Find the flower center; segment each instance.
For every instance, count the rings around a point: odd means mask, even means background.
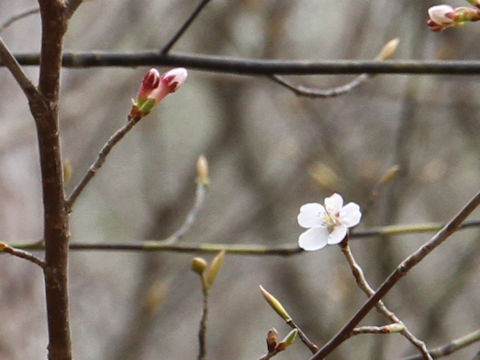
[[[322,221],[325,227],[327,227],[328,231],[331,232],[337,226],[341,224],[339,217],[339,213],[331,213],[327,211],[323,213],[319,213],[318,216],[322,218]]]

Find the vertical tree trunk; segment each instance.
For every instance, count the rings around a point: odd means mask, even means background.
[[[65,6],[62,0],[39,0],[42,22],[42,39],[40,73],[38,87],[43,99],[29,105],[36,122],[41,168],[44,212],[45,268],[44,272],[49,340],[48,351],[48,359],[53,360],[71,359],[71,348],[68,295],[68,252],[69,230],[68,214],[65,207],[65,201],[61,152],[58,123],[58,101],[63,37],[66,30]]]

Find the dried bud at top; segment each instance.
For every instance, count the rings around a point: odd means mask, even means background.
[[[389,183],[396,177],[400,170],[401,169],[399,165],[395,165],[393,166],[385,172],[385,173],[381,178],[379,182],[381,185],[385,185]]]
[[[198,159],[196,165],[198,178],[197,176],[197,182],[206,186],[209,185],[210,181],[209,179],[208,162],[205,156],[201,155]]]
[[[395,38],[386,43],[380,52],[377,57],[377,60],[386,60],[390,58],[394,53],[399,43],[399,39]]]

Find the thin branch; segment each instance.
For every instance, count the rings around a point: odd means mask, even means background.
[[[347,93],[351,91],[373,76],[370,74],[361,74],[351,81],[343,85],[328,89],[321,89],[311,88],[300,85],[296,85],[277,75],[272,75],[270,78],[274,81],[292,91],[298,96],[301,96],[313,98],[326,98],[339,96]],[[399,41],[398,39],[393,39],[386,43],[374,60],[384,61],[391,57],[397,48]]]
[[[41,96],[37,89],[26,75],[20,65],[4,43],[0,36],[0,59],[2,62],[9,70],[25,94],[28,100],[31,101],[34,99],[40,99]]]
[[[8,253],[9,254],[29,261],[41,267],[41,268],[45,268],[46,265],[44,261],[30,253],[23,250],[17,249],[8,245],[8,244],[1,242],[0,243],[0,252]]]
[[[0,24],[0,33],[8,27],[17,21],[34,14],[38,13],[41,10],[37,7],[33,7],[33,8],[26,9],[12,16]]]
[[[351,239],[359,239],[367,237],[378,236],[382,237],[385,236],[404,235],[433,232],[441,230],[445,225],[444,223],[435,223],[430,223],[406,224],[393,225],[389,225],[381,227],[376,227],[369,230],[357,231],[349,235]],[[460,225],[459,230],[466,229],[472,227],[480,227],[480,220],[470,220],[466,221]]]
[[[164,244],[162,241],[154,241],[135,242],[107,243],[97,244],[79,243],[71,242],[70,250],[85,250],[124,251],[153,251],[151,252],[164,251],[182,253],[192,253],[196,254],[207,253],[217,253],[224,249],[228,254],[242,255],[256,255],[263,256],[267,255],[278,256],[289,256],[298,254],[304,252],[301,248],[289,244],[284,246],[270,247],[252,244],[237,244],[233,245],[227,244],[216,244],[208,243],[198,244],[192,243]]]
[[[301,85],[297,85],[293,83],[278,75],[274,75],[270,76],[271,80],[290,90],[295,94],[299,96],[314,98],[327,98],[339,96],[347,93],[351,91],[360,85],[372,76],[368,74],[361,74],[351,81],[343,85],[332,88],[326,89],[319,89],[307,87]]]
[[[199,351],[197,359],[200,360],[205,360],[206,356],[206,337],[208,317],[208,290],[203,285],[202,287],[203,301],[202,314],[199,326],[198,338],[199,342]]]
[[[188,18],[184,24],[182,25],[174,35],[160,51],[160,54],[165,55],[166,55],[169,51],[180,38],[184,33],[197,17],[203,9],[209,2],[211,0],[202,0],[197,6],[190,16]]]
[[[375,306],[379,312],[392,322],[402,325],[403,329],[400,333],[418,349],[422,354],[422,358],[431,360],[432,359],[424,342],[417,338],[395,314],[387,308],[381,299]],[[356,262],[347,240],[346,242],[340,245],[342,251],[350,267],[359,288],[369,297],[373,296],[375,292],[368,282],[360,265]],[[353,336],[355,333],[355,328],[352,332]]]
[[[194,203],[187,216],[184,222],[177,231],[167,238],[161,241],[162,243],[167,244],[172,244],[180,239],[189,231],[196,220],[199,212],[204,202],[206,192],[206,188],[205,184],[199,181],[197,183]]]
[[[70,243],[70,250],[76,250],[81,251],[89,250],[112,251],[149,251],[191,253],[217,253],[224,249],[230,253],[240,255],[258,255],[291,256],[303,253],[302,249],[298,247],[294,241],[275,247],[253,244],[211,244],[207,243],[201,244],[192,243],[172,244],[167,243],[170,237],[161,240],[136,240],[129,242],[117,242],[97,243],[75,242]],[[389,235],[408,234],[413,234],[425,232],[432,232],[441,229],[444,225],[433,223],[427,224],[395,225],[387,226],[370,230],[358,231],[350,235],[351,239],[359,239],[369,237]],[[37,240],[33,242],[12,244],[19,249],[41,250],[44,249],[43,240]],[[471,221],[465,221],[459,228],[459,230],[480,226],[480,220],[475,220]]]
[[[291,319],[290,319],[285,322],[293,329],[297,329],[298,333],[299,336],[301,340],[310,350],[314,355],[319,349],[317,345],[312,342],[298,325]]]
[[[326,75],[347,74],[426,74],[467,75],[480,74],[480,61],[435,61],[401,60],[378,61],[366,60],[334,60],[322,61],[300,60],[272,60],[239,58],[209,55],[170,52],[164,56],[157,51],[124,52],[88,51],[90,52],[63,52],[62,66],[70,68],[107,67],[164,66],[179,66],[206,71],[235,74],[256,75],[271,75],[275,74],[290,75],[305,75],[322,74]],[[39,64],[39,53],[23,53],[14,55],[20,64],[24,65],[35,66]]]
[[[390,329],[391,325],[386,325],[384,326],[364,326],[356,328],[352,331],[352,335],[369,334],[392,334],[397,332],[395,332],[390,331]],[[420,355],[420,359],[424,358]],[[398,324],[394,324],[392,325],[396,325]]]
[[[445,345],[432,349],[429,352],[434,360],[441,357],[447,356],[476,342],[480,341],[480,329],[453,340]],[[402,359],[403,360],[420,360],[423,358],[419,355],[410,356]]]
[[[309,360],[315,360],[324,359],[326,355],[330,353],[344,341],[348,338],[352,331],[358,324],[370,311],[393,287],[411,269],[421,261],[459,228],[461,224],[473,211],[480,203],[480,192],[478,192],[457,215],[454,216],[451,221],[426,243],[402,262],[388,277],[378,289],[357,312],[345,326]]]
[[[71,194],[66,201],[66,206],[69,212],[72,210],[73,205],[78,197],[86,186],[91,180],[102,166],[106,158],[114,146],[137,124],[141,119],[141,117],[131,117],[125,125],[114,133],[108,140],[104,145],[100,151],[95,162],[91,165],[89,169],[80,181],[76,186]]]

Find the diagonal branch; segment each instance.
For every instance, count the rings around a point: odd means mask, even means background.
[[[41,96],[37,89],[26,75],[20,65],[12,54],[7,47],[0,37],[0,59],[5,66],[6,66],[13,76],[25,94],[28,100],[30,101],[41,98]]]
[[[480,203],[480,192],[478,192],[457,215],[434,236],[426,243],[402,262],[389,276],[378,289],[357,312],[345,326],[309,360],[315,360],[324,359],[326,355],[330,353],[344,341],[348,338],[350,334],[358,324],[370,311],[393,287],[410,270],[421,261],[459,228],[461,224],[473,211]]]
[[[197,17],[203,9],[209,2],[211,0],[202,0],[195,9],[186,21],[178,30],[174,35],[160,51],[160,54],[165,55],[166,55],[169,51],[180,38],[184,33]]]
[[[204,202],[206,191],[206,186],[202,182],[198,182],[196,188],[195,198],[194,203],[183,223],[172,235],[165,239],[160,241],[164,244],[173,244],[184,236],[191,228],[197,218],[199,212]]]
[[[429,352],[433,359],[436,359],[442,357],[447,356],[472,344],[480,341],[480,329],[453,340],[445,345],[432,349]],[[419,355],[415,355],[413,356],[406,357],[401,360],[420,360],[423,358]]]
[[[377,310],[388,319],[395,323],[403,325],[403,329],[400,333],[417,348],[418,348],[421,353],[423,358],[431,360],[432,359],[424,342],[417,338],[395,314],[390,310],[389,310],[381,299],[376,305]],[[358,286],[368,297],[373,296],[375,292],[368,282],[364,274],[362,269],[355,259],[348,243],[348,240],[340,245],[342,251],[350,267]],[[351,333],[355,334],[355,330]]]
[[[30,253],[23,250],[12,247],[5,243],[1,242],[0,243],[0,252],[8,253],[9,254],[29,261],[43,268],[46,266],[44,261]]]
[[[116,131],[104,145],[98,154],[97,158],[74,189],[71,195],[67,198],[66,203],[67,210],[71,212],[73,205],[78,197],[84,189],[96,174],[97,172],[102,166],[106,159],[106,158],[115,145],[141,120],[141,117],[131,117],[128,121],[123,127]]]

